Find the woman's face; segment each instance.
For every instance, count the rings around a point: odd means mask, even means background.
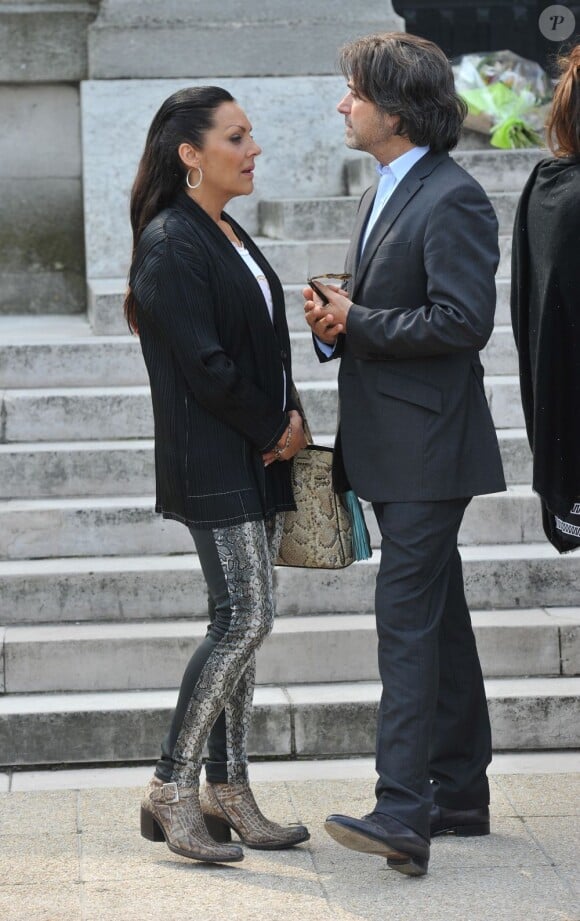
[[[250,194],[253,190],[254,160],[261,153],[261,149],[251,135],[252,128],[244,112],[236,102],[224,102],[214,112],[214,126],[205,133],[203,149],[197,151],[197,161],[203,172],[203,188],[205,194],[212,192],[218,196],[228,200],[235,196]],[[196,177],[193,173],[192,181],[196,182]]]

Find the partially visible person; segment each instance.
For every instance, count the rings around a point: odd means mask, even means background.
[[[527,433],[533,456],[532,486],[541,499],[544,530],[551,543],[562,553],[580,547],[580,240],[580,45],[576,45],[566,57],[560,59],[561,77],[556,89],[547,128],[547,142],[554,156],[543,160],[535,167],[525,187],[518,206],[513,234],[511,307],[513,331],[518,350],[521,393]]]
[[[458,139],[466,108],[455,92],[452,70],[444,52],[433,43],[406,33],[385,33],[361,38],[342,49],[341,66],[347,81],[347,92],[337,107],[344,120],[347,147],[368,152],[377,159],[378,181],[361,198],[345,268],[352,277],[347,292],[321,286],[327,307],[306,287],[306,319],[314,335],[318,359],[340,358],[339,380],[340,421],[335,453],[335,479],[340,492],[349,487],[372,503],[382,539],[375,598],[382,697],[378,715],[376,804],[362,819],[339,814],[328,817],[325,829],[345,847],[385,857],[397,871],[419,877],[428,871],[431,838],[444,834],[483,835],[490,833],[488,766],[492,755],[490,725],[483,679],[464,589],[457,534],[471,497],[505,489],[498,444],[483,385],[483,369],[479,355],[493,330],[496,295],[494,277],[499,257],[496,216],[483,188],[448,155]]]
[[[197,87],[178,91],[164,102],[152,122],[132,192],[131,207],[134,247],[125,313],[131,328],[138,333],[150,380],[154,416],[157,512],[190,528],[208,589],[210,623],[207,634],[185,670],[174,715],[152,778],[141,803],[141,832],[147,839],[166,842],[171,850],[185,857],[208,862],[242,860],[243,850],[230,842],[232,828],[245,845],[272,850],[291,846],[310,838],[304,825],[285,827],[266,819],[257,807],[248,782],[247,740],[255,678],[255,652],[272,629],[274,613],[273,570],[286,511],[294,508],[289,461],[306,443],[301,416],[294,402],[289,339],[281,283],[251,238],[223,209],[233,197],[252,193],[255,158],[261,153],[246,115],[228,92],[218,87]],[[206,785],[199,791],[202,751],[207,741]]]

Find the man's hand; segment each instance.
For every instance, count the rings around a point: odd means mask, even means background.
[[[328,286],[317,282],[328,301],[328,305],[322,305],[321,300],[310,287],[303,288],[303,294],[305,298],[305,303],[304,307],[306,320],[314,335],[321,341],[328,345],[334,346],[339,334],[345,331],[348,312],[352,303],[344,291],[334,285]]]
[[[290,423],[292,427],[290,440],[288,445],[286,445],[288,438],[288,428],[286,429],[276,447],[279,450],[273,450],[262,455],[264,466],[268,466],[275,461],[288,461],[297,453],[305,447],[308,442],[304,431],[302,418],[299,412],[292,409],[289,413]]]

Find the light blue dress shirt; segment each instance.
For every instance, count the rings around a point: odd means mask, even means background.
[[[384,208],[397,186],[412,168],[429,150],[428,146],[417,146],[410,149],[389,164],[384,166],[378,163],[376,167],[380,177],[372,209],[364,232],[361,249],[363,251],[372,230]],[[333,354],[335,347],[322,342],[316,337],[317,343],[323,354],[329,357]]]
[[[414,147],[397,158],[389,164],[384,166],[377,162],[376,168],[380,178],[372,209],[365,230],[362,243],[361,253],[375,224],[397,186],[412,168],[429,150],[428,146]]]

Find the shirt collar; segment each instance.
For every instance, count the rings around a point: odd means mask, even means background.
[[[389,175],[393,175],[397,183],[401,181],[414,165],[430,150],[429,146],[415,146],[386,165],[377,164],[376,168],[380,176]]]

